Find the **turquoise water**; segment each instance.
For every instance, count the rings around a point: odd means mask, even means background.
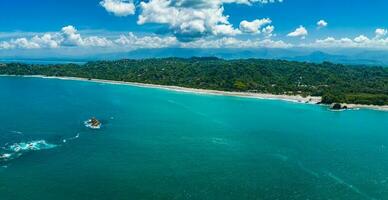
[[[10,145],[41,141],[39,148],[21,151],[13,155],[13,159],[0,159],[0,200],[27,200],[143,199],[288,199],[388,199],[388,113],[368,110],[333,112],[324,107],[277,101],[192,94],[146,88],[85,82],[32,78],[0,77],[0,141],[1,153],[10,152]],[[102,120],[103,126],[99,131],[85,128],[83,122],[93,116]]]

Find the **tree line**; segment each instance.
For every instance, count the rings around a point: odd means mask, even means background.
[[[0,66],[0,74],[17,75],[35,75],[76,77],[92,79],[100,79],[177,86],[228,91],[249,92],[296,95],[309,96],[321,96],[324,104],[339,103],[350,103],[376,105],[388,105],[388,68],[357,65],[345,65],[326,62],[320,64],[279,60],[249,59],[227,60],[210,57],[200,58],[193,57],[188,59],[178,58],[150,59],[106,61],[89,62],[83,65],[69,64],[43,65],[34,65],[18,63],[12,63]]]

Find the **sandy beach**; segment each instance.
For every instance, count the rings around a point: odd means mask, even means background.
[[[298,95],[280,95],[261,93],[239,92],[233,92],[213,90],[201,89],[189,88],[176,86],[172,86],[152,84],[139,83],[133,82],[115,81],[111,80],[91,79],[75,77],[56,77],[52,76],[32,75],[24,75],[20,77],[39,78],[51,79],[70,80],[83,81],[100,83],[111,84],[125,85],[141,87],[150,88],[154,88],[182,92],[199,94],[210,95],[229,96],[251,98],[260,99],[279,100],[293,102],[297,103],[312,104],[317,104],[321,101],[321,97],[315,97],[309,96],[305,97]],[[343,104],[352,109],[369,109],[383,111],[388,111],[388,106],[367,105],[351,104]],[[1,76],[10,76],[8,75],[0,75]]]

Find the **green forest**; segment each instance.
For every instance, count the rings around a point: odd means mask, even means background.
[[[177,86],[228,91],[249,92],[310,96],[321,96],[323,104],[340,103],[349,103],[375,105],[388,105],[388,68],[378,67],[335,64],[327,62],[319,64],[278,60],[248,59],[228,60],[209,57],[205,58],[191,58],[187,59],[179,58],[148,59],[134,60],[103,61],[89,62],[83,65],[69,64],[43,65],[35,65],[16,63],[0,64],[0,74],[7,75],[34,75],[75,77],[93,79],[100,79]]]

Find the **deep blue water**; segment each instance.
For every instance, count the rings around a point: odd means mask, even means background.
[[[288,199],[353,199],[388,199],[388,112],[383,112],[368,110],[333,112],[324,107],[279,101],[192,94],[154,89],[76,81],[13,77],[0,77],[0,153],[10,153],[10,145],[44,140],[46,149],[20,151],[11,159],[0,159],[0,200],[29,200],[142,199]],[[83,122],[93,116],[101,120],[104,126],[99,131],[85,128]]]

